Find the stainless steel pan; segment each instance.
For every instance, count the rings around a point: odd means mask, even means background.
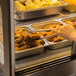
[[[36,18],[46,16],[58,14],[60,14],[63,8],[63,7],[67,5],[66,3],[60,0],[60,1],[62,4],[61,5],[57,5],[46,7],[39,8],[30,10],[21,11],[17,11],[13,12],[15,13],[15,19],[18,20],[24,20]]]

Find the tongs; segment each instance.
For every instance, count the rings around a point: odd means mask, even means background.
[[[57,33],[55,34],[44,37],[40,38],[39,40],[45,39],[51,37],[58,35]]]
[[[58,33],[55,33],[57,34],[47,36],[43,38],[40,39],[45,39],[51,37],[58,35]],[[63,22],[60,20],[56,20],[59,22],[63,24],[64,25],[65,25],[67,24]],[[48,30],[49,30],[49,29],[48,28]],[[50,29],[50,31],[51,31],[51,30]]]
[[[56,20],[64,25],[66,25],[66,22],[65,24],[62,20],[61,22],[61,19]]]
[[[47,32],[52,30],[50,29],[41,29],[37,30],[36,32],[36,30],[28,32],[27,35],[28,33],[39,32],[45,32],[46,31]]]
[[[28,33],[39,32],[50,31],[52,30],[50,29],[40,29],[40,30],[28,32]],[[42,39],[45,39],[51,37],[58,35],[58,33],[44,37],[43,37],[38,40]],[[56,20],[59,22],[63,24],[64,25],[65,25],[67,24],[63,22],[60,20]]]

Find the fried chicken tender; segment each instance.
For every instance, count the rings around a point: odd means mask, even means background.
[[[18,11],[25,11],[26,10],[26,6],[25,6],[18,1],[14,1],[15,10]]]
[[[56,37],[57,39],[57,36],[53,36],[45,39],[49,40],[47,41],[53,42]],[[52,31],[48,33],[47,36],[55,34],[56,33],[53,33]]]
[[[27,45],[25,45],[21,47],[15,47],[15,51],[18,51],[23,50],[29,48],[29,46]]]
[[[63,40],[64,40],[64,38],[57,36],[57,38],[54,38],[53,42],[59,42]]]
[[[54,42],[59,42],[63,40],[65,40],[61,37],[57,36],[53,36],[45,39],[49,40],[47,41]],[[45,29],[50,29],[50,27],[57,28],[58,26],[62,26],[63,25],[59,23],[57,24],[52,24],[54,25],[50,24],[52,25],[47,25],[47,26],[43,28]],[[51,31],[49,32],[48,33],[47,31],[46,36],[57,34]],[[45,33],[43,33],[43,36],[45,36]]]
[[[38,5],[40,8],[41,2],[42,4],[41,0],[35,0],[34,3]]]
[[[26,36],[29,38],[33,40],[37,40],[40,39],[41,36],[37,33],[30,33]]]
[[[44,37],[50,32],[39,32],[39,35]]]
[[[46,43],[41,40],[36,40],[37,46],[40,46],[45,44]]]
[[[45,29],[50,29],[50,27],[55,28],[58,26],[62,26],[62,24],[60,23],[55,23],[48,25],[45,27],[43,28]]]
[[[51,6],[54,5],[62,5],[60,4],[62,3],[57,0],[53,0],[50,2]]]
[[[31,1],[33,0],[27,0],[29,1],[25,3],[27,7],[27,9],[32,9],[39,8],[39,5],[38,5],[33,2]],[[37,1],[36,0],[36,2],[37,2]]]

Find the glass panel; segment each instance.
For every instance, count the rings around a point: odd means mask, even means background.
[[[3,33],[2,22],[2,17],[1,10],[1,6],[0,8],[0,42],[3,43]]]
[[[2,16],[1,5],[0,7],[0,63],[3,64],[4,64],[4,55],[3,42],[3,33],[2,20]]]

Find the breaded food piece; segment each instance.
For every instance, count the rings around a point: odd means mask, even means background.
[[[40,39],[41,36],[37,33],[29,33],[28,36],[29,37],[33,40],[37,40]]]
[[[22,2],[20,3],[25,4],[26,1],[27,3],[27,0],[19,0],[19,2]]]
[[[18,1],[14,1],[15,12],[16,11],[25,11],[26,10],[26,6],[25,6]]]
[[[45,42],[41,40],[37,40],[40,39],[41,36],[37,33],[34,33],[36,32],[25,34],[28,32],[26,30],[22,31],[24,30],[18,30],[20,31],[16,30],[15,33],[15,50],[18,51],[26,49],[35,47],[40,46],[45,44],[42,42]]]
[[[29,48],[29,46],[27,45],[25,45],[21,47],[15,47],[15,51],[19,51]]]
[[[45,44],[45,42],[41,40],[36,40],[37,46],[40,46]]]
[[[63,38],[58,36],[57,38],[54,38],[53,42],[59,42],[65,39]]]
[[[65,2],[69,4],[70,5],[76,5],[76,0],[62,0]]]
[[[49,32],[38,32],[40,36],[41,36],[45,37]]]

